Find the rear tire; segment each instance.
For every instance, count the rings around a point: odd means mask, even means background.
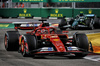
[[[86,22],[86,24],[90,30],[93,30],[94,29],[94,25],[93,21],[95,20],[91,19],[87,19]]]
[[[100,18],[98,22],[99,22],[99,29],[100,27]]]
[[[71,19],[69,22],[70,25],[72,25],[74,21],[74,19]]]
[[[60,29],[61,30],[65,30],[67,29],[62,27],[66,25],[67,25],[67,20],[66,22],[64,18],[59,24],[58,26]]]
[[[94,18],[94,20],[95,24],[99,24],[99,18]]]
[[[94,29],[94,26],[91,22],[89,25],[89,29],[92,30]]]
[[[100,19],[98,18],[94,18],[94,27],[96,28],[100,28]]]
[[[66,22],[64,18],[63,21],[62,20],[59,24],[59,27],[61,27],[65,25],[67,25],[67,20]]]
[[[5,49],[8,51],[17,51],[19,46],[19,35],[20,35],[18,31],[8,31],[5,33],[4,46],[5,44]]]

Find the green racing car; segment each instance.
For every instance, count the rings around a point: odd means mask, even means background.
[[[97,15],[93,14],[85,14],[87,15],[79,14],[81,15],[77,15],[74,19],[72,19],[68,22],[69,21],[64,21],[64,20],[60,22],[58,27],[62,30],[66,30],[68,28],[74,29],[85,28],[92,30],[95,28],[99,28],[100,24],[100,19],[95,16]]]

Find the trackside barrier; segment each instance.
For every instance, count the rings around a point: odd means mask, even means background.
[[[95,33],[93,34],[87,34],[87,36],[89,40],[92,44],[94,54],[95,53],[100,53],[100,33]]]

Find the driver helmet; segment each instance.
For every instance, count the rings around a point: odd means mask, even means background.
[[[81,11],[79,16],[84,16],[83,12]]]
[[[42,32],[39,30],[37,30],[37,32]]]
[[[47,33],[48,31],[46,29],[42,29],[42,33]]]

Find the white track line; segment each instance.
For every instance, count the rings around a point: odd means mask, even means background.
[[[86,59],[94,61],[99,61],[100,63],[100,55],[89,55],[83,58]]]

